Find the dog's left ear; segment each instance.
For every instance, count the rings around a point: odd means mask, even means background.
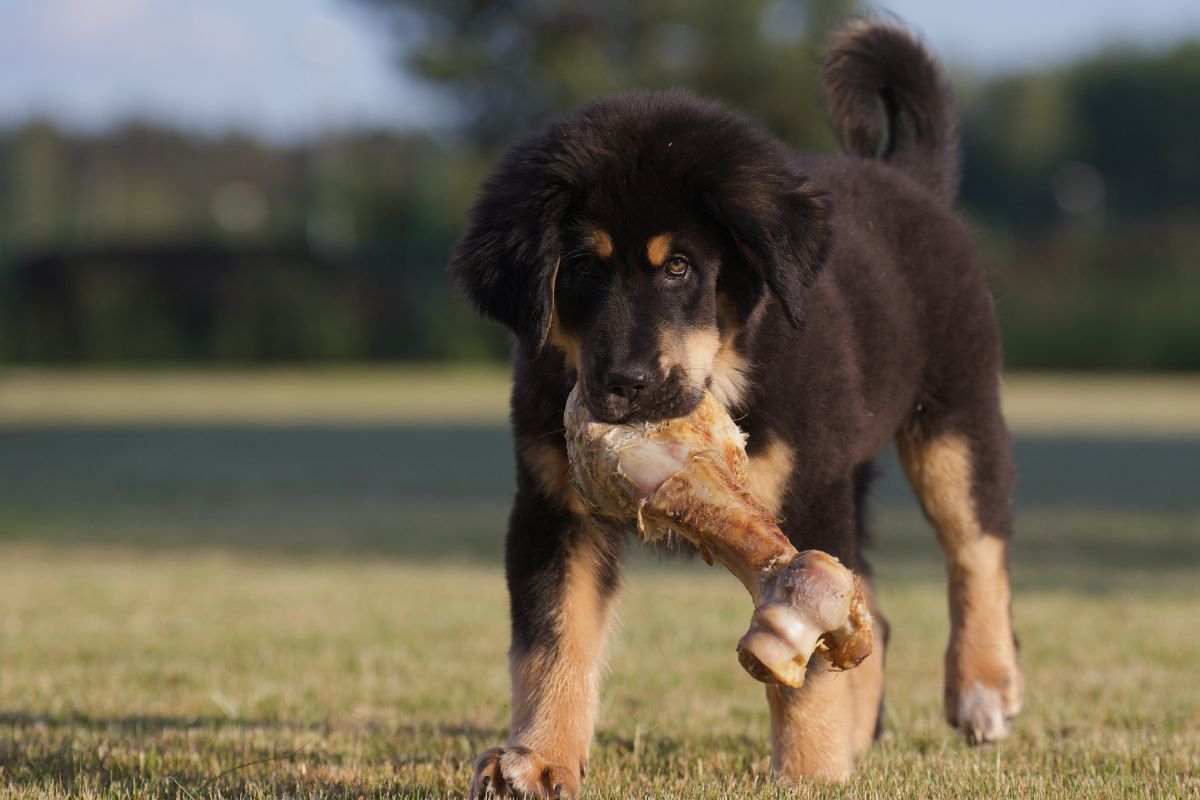
[[[803,176],[789,169],[764,173],[758,172],[745,175],[733,185],[708,197],[708,204],[720,223],[727,228],[746,262],[755,270],[778,300],[793,327],[799,327],[802,320],[804,296],[819,274],[829,249],[831,237],[827,199],[810,188]]]
[[[552,135],[544,134],[532,137],[509,151],[484,186],[470,213],[466,232],[452,253],[448,271],[482,314],[504,324],[517,335],[522,344],[540,352],[548,337],[554,310],[554,283],[561,252],[560,229],[570,198],[568,187],[554,176]]]

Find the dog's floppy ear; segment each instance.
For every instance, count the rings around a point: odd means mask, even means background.
[[[728,229],[745,261],[756,271],[779,301],[790,323],[795,327],[800,327],[806,290],[816,280],[825,259],[831,239],[827,199],[807,186],[804,176],[789,169],[764,171],[753,170],[708,196],[708,204],[720,223]]]
[[[553,286],[561,251],[560,228],[570,197],[567,186],[555,177],[553,167],[552,136],[545,134],[532,138],[510,150],[483,187],[469,215],[467,229],[451,255],[449,269],[452,276],[482,314],[508,326],[524,344],[539,352],[546,342],[554,312]]]

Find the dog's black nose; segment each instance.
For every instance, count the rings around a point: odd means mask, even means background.
[[[617,368],[609,371],[606,376],[605,385],[609,393],[630,402],[634,401],[637,397],[646,387],[648,380],[648,371],[641,367],[628,366],[621,368]]]

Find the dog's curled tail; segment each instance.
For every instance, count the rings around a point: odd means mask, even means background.
[[[853,155],[883,160],[903,170],[948,203],[957,194],[959,175],[959,147],[952,93],[940,65],[914,35],[895,24],[876,21],[855,21],[835,35],[823,66],[823,82],[834,127],[844,150]]]

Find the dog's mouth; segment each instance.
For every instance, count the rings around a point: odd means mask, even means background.
[[[704,386],[694,386],[685,381],[681,370],[677,368],[670,372],[664,381],[652,390],[631,399],[594,389],[596,381],[583,379],[584,398],[588,411],[596,420],[609,424],[628,424],[653,423],[687,416],[695,410],[702,400],[704,393]]]

